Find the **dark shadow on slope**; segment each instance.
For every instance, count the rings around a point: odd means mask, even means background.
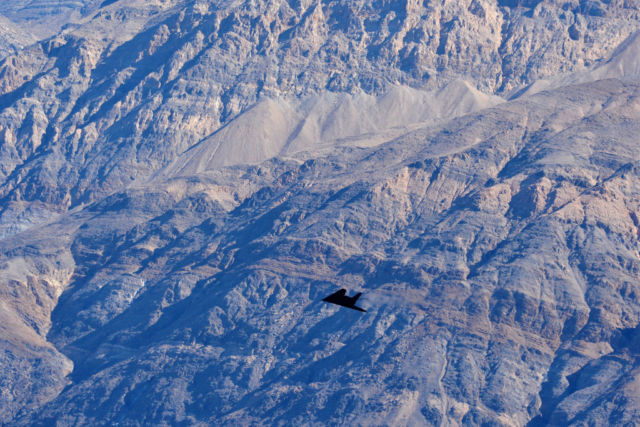
[[[10,92],[0,95],[0,111],[4,110],[12,105],[17,101],[25,97],[25,95],[29,94],[35,89],[39,87],[38,80],[46,74],[46,72],[41,72],[17,88]]]

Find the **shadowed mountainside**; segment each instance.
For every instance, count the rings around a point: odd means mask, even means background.
[[[281,424],[625,425],[640,418],[638,339],[640,268],[640,94],[638,10],[634,2],[474,0],[470,2],[358,1],[167,1],[33,2],[19,4],[62,8],[68,26],[0,62],[0,422],[18,425]],[[361,292],[364,314],[327,305],[321,299],[340,288]]]
[[[143,186],[112,195],[49,225],[1,241],[13,254],[4,261],[10,266],[29,258],[42,268],[73,258],[73,274],[54,308],[47,339],[74,363],[65,389],[48,404],[20,418],[22,424],[56,419],[66,424],[130,422],[137,423],[221,422],[231,424],[293,422],[349,422],[498,424],[603,422],[619,424],[638,417],[635,395],[637,356],[632,343],[638,320],[638,211],[640,207],[637,130],[640,87],[615,79],[541,93],[457,119],[447,124],[419,129],[374,148],[343,147],[311,160],[269,160],[257,166],[225,168],[183,177],[161,176]],[[366,315],[324,305],[320,299],[341,286],[361,291]]]

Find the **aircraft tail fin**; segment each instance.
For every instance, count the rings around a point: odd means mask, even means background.
[[[358,293],[356,294],[352,297],[351,298],[354,304],[355,304],[358,299],[362,294],[363,293]]]

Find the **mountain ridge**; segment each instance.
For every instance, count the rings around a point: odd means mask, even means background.
[[[509,8],[490,1],[475,2],[473,7],[432,5],[426,6],[391,2],[378,11],[366,2],[354,4],[335,1],[318,8],[312,2],[245,5],[241,3],[174,2],[122,5],[118,1],[87,15],[81,23],[22,52],[17,67],[10,56],[1,67],[9,78],[3,79],[4,111],[0,121],[5,140],[0,195],[6,203],[19,200],[38,201],[63,209],[101,197],[141,175],[147,175],[170,163],[176,156],[258,101],[259,96],[301,95],[328,90],[335,92],[363,90],[370,95],[384,91],[389,83],[436,89],[462,77],[487,92],[508,90],[532,79],[582,66],[578,60],[567,64],[565,56],[540,56],[526,47],[531,34],[523,29],[532,22],[565,28],[574,20],[582,27],[608,34],[583,44],[587,62],[602,58],[638,26],[637,11],[614,1],[604,8],[607,18],[587,13],[582,6],[567,10],[555,3],[537,3],[531,8]],[[458,32],[478,30],[480,8],[494,34],[485,40],[474,35],[472,44],[494,53],[478,56],[471,50],[459,51]],[[552,36],[551,45],[557,50],[578,49],[581,45],[559,29],[555,33],[533,32],[538,37]],[[443,71],[424,81],[411,73],[420,68]],[[29,187],[49,186],[46,197],[37,197]],[[468,20],[468,28],[446,19],[454,14]],[[353,51],[334,65],[326,58],[342,58],[335,51]],[[541,63],[525,69],[517,68],[528,58]],[[96,166],[71,167],[71,163],[85,165],[88,158]],[[502,21],[509,18],[508,32],[502,33]],[[447,24],[435,20],[439,10]],[[263,23],[252,29],[257,15]],[[403,61],[407,62],[409,71],[402,71]],[[523,59],[510,65],[511,57]],[[24,161],[28,158],[40,158],[33,163]],[[463,40],[471,43],[468,33]]]
[[[69,422],[98,422],[92,414],[73,419],[63,414],[84,413],[78,397],[119,377],[120,385],[90,406],[115,408],[98,416],[110,419],[122,411],[137,422],[213,422],[213,417],[225,423],[292,419],[286,390],[323,390],[337,405],[360,401],[353,393],[342,395],[332,381],[336,367],[351,380],[348,361],[353,358],[359,377],[357,389],[377,397],[368,402],[388,402],[389,411],[375,416],[397,423],[444,419],[460,423],[488,421],[524,423],[540,404],[547,422],[575,410],[574,394],[544,387],[542,372],[565,378],[591,359],[594,371],[584,370],[585,377],[601,375],[596,363],[607,365],[606,353],[617,348],[617,326],[591,314],[600,299],[588,289],[610,289],[584,274],[606,268],[610,277],[633,277],[637,260],[637,227],[620,203],[637,212],[637,146],[630,131],[619,146],[636,151],[614,160],[603,151],[579,167],[552,152],[562,150],[565,130],[548,131],[556,121],[573,134],[599,129],[597,119],[586,126],[576,107],[589,98],[596,106],[588,117],[607,117],[607,110],[636,111],[609,101],[619,97],[633,103],[625,93],[636,86],[610,80],[564,88],[562,94],[542,93],[411,133],[390,143],[366,148],[342,147],[328,157],[298,162],[274,159],[255,166],[206,171],[198,177],[167,178],[167,190],[148,194],[149,186],[113,196],[74,214],[78,226],[63,220],[56,225],[75,230],[70,254],[80,265],[57,306],[48,337],[74,361],[72,384],[55,401],[20,422],[52,418]],[[126,379],[115,372],[146,372],[156,372],[149,379],[157,404],[166,405],[161,378],[170,378],[175,399],[186,402],[172,415],[159,415],[153,407],[131,413],[118,395],[128,396]],[[354,323],[338,311],[324,308],[317,301],[338,284],[365,291],[361,303],[372,316]],[[467,364],[448,370],[440,388],[433,388],[441,371],[443,342],[457,341],[447,358],[470,351],[465,340],[479,340],[495,350],[473,356],[476,364],[487,358],[502,367],[495,371]],[[382,373],[398,364],[395,352],[426,345],[432,362],[425,365],[427,376]],[[587,237],[626,260],[598,262],[598,253],[575,241]],[[232,385],[210,387],[190,376],[198,372],[215,385],[226,368],[234,371]],[[361,410],[379,412],[363,402],[333,421],[345,423]],[[177,374],[174,365],[158,364],[165,353],[182,360],[183,374]],[[321,401],[305,400],[306,408],[326,420]],[[515,362],[536,368],[521,380],[513,372]],[[628,291],[621,291],[634,311],[633,281],[624,278]],[[416,306],[390,296],[399,292],[420,301]],[[560,342],[580,355],[563,360]],[[501,269],[514,277],[504,283],[492,277]],[[433,308],[460,304],[464,311],[440,312]],[[269,403],[272,387],[284,387],[276,403]],[[466,371],[486,376],[484,380],[463,380]],[[455,391],[462,385],[472,390],[484,382],[484,392]],[[262,338],[264,327],[285,341]],[[494,153],[479,166],[475,153]],[[155,320],[149,307],[167,305]],[[224,192],[253,188],[239,198]],[[197,367],[213,363],[220,368],[203,372]],[[511,398],[500,391],[507,380],[511,392]],[[206,191],[180,190],[179,183]],[[635,316],[620,321],[633,328]],[[379,377],[391,380],[389,387],[376,382]],[[277,380],[290,368],[295,375]],[[467,249],[469,239],[482,243]],[[590,225],[582,233],[583,215]],[[589,416],[600,417],[597,405]],[[285,327],[283,319],[299,319]],[[359,358],[371,353],[371,363]],[[223,208],[215,199],[231,203]],[[623,372],[636,365],[631,360]]]
[[[638,10],[630,2],[475,1],[459,3],[308,1],[101,3],[58,33],[2,60],[0,111],[0,364],[0,421],[17,425],[48,424],[341,424],[566,425],[632,423],[640,414],[637,395],[640,247],[639,85],[636,62]],[[320,299],[340,288],[362,292],[363,314],[326,306]]]

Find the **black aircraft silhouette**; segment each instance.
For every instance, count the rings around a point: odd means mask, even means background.
[[[340,290],[324,298],[323,301],[335,304],[363,312],[367,311],[359,307],[355,306],[356,301],[361,295],[361,293],[358,293],[352,297],[346,296],[346,289],[340,289]]]

